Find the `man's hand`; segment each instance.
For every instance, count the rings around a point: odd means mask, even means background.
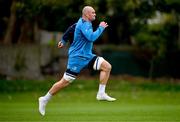
[[[61,40],[58,44],[58,48],[62,48],[64,46]]]
[[[103,22],[100,22],[99,26],[101,26],[105,28],[109,26],[108,25],[106,22],[102,21]]]

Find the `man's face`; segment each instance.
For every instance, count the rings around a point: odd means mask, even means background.
[[[96,17],[96,14],[94,9],[93,8],[89,10],[88,14],[88,18],[90,21],[94,21]]]

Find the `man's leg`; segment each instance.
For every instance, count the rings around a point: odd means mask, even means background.
[[[100,71],[100,80],[99,89],[97,95],[97,100],[104,100],[111,101],[115,101],[116,99],[109,96],[105,93],[106,84],[107,84],[110,74],[111,70],[112,67],[110,63],[109,63],[105,60],[103,58],[99,58],[99,62],[95,61],[95,63],[98,71],[99,69]],[[99,63],[99,67],[98,69],[98,65]]]
[[[71,83],[63,78],[61,80],[55,83],[49,91],[49,92],[51,95],[55,95],[58,91],[67,86]]]
[[[62,79],[54,84],[51,88],[46,95],[39,98],[39,110],[40,114],[44,116],[45,114],[45,108],[48,102],[51,98],[53,95],[54,95],[63,88],[69,85],[70,82],[66,80],[63,78]]]
[[[106,85],[108,81],[111,70],[112,67],[111,64],[110,64],[105,60],[104,60],[101,65],[100,68],[100,83]]]
[[[77,75],[77,73],[74,73],[69,70],[67,70],[64,74],[63,78],[59,81],[54,84],[51,88],[46,95],[39,98],[39,110],[40,114],[44,116],[45,114],[45,108],[48,102],[51,98],[53,95],[54,95],[63,88],[67,86],[72,82],[73,82],[73,79],[74,81]]]

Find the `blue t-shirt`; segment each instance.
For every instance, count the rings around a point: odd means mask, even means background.
[[[98,38],[102,33],[104,29],[102,26],[99,26],[96,31],[93,32],[92,23],[88,21],[86,21],[81,18],[80,18],[77,23],[76,26],[74,34],[74,39],[69,49],[69,58],[74,58],[79,57],[84,58],[91,59],[96,55],[92,54],[93,42],[98,39]]]

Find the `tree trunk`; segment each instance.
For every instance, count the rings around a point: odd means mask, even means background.
[[[16,17],[16,0],[13,0],[12,3],[11,8],[11,12],[8,25],[5,37],[4,42],[4,44],[11,44],[12,42],[13,33],[15,32]]]
[[[149,79],[152,79],[153,75],[154,66],[154,62],[153,58],[150,62],[149,77]]]
[[[32,32],[31,31],[29,23],[25,21],[23,21],[20,28],[20,35],[18,39],[18,43],[17,41],[18,44],[25,43],[30,43],[31,41],[29,40],[31,40],[29,36],[28,37],[28,33]]]
[[[178,15],[178,46],[180,50],[180,15],[178,13],[177,17]]]
[[[38,25],[37,20],[35,20],[34,25],[34,29],[33,27],[34,31],[33,34],[34,32],[33,36],[34,34],[34,38],[33,38],[35,42],[35,43],[40,44],[40,37]]]

